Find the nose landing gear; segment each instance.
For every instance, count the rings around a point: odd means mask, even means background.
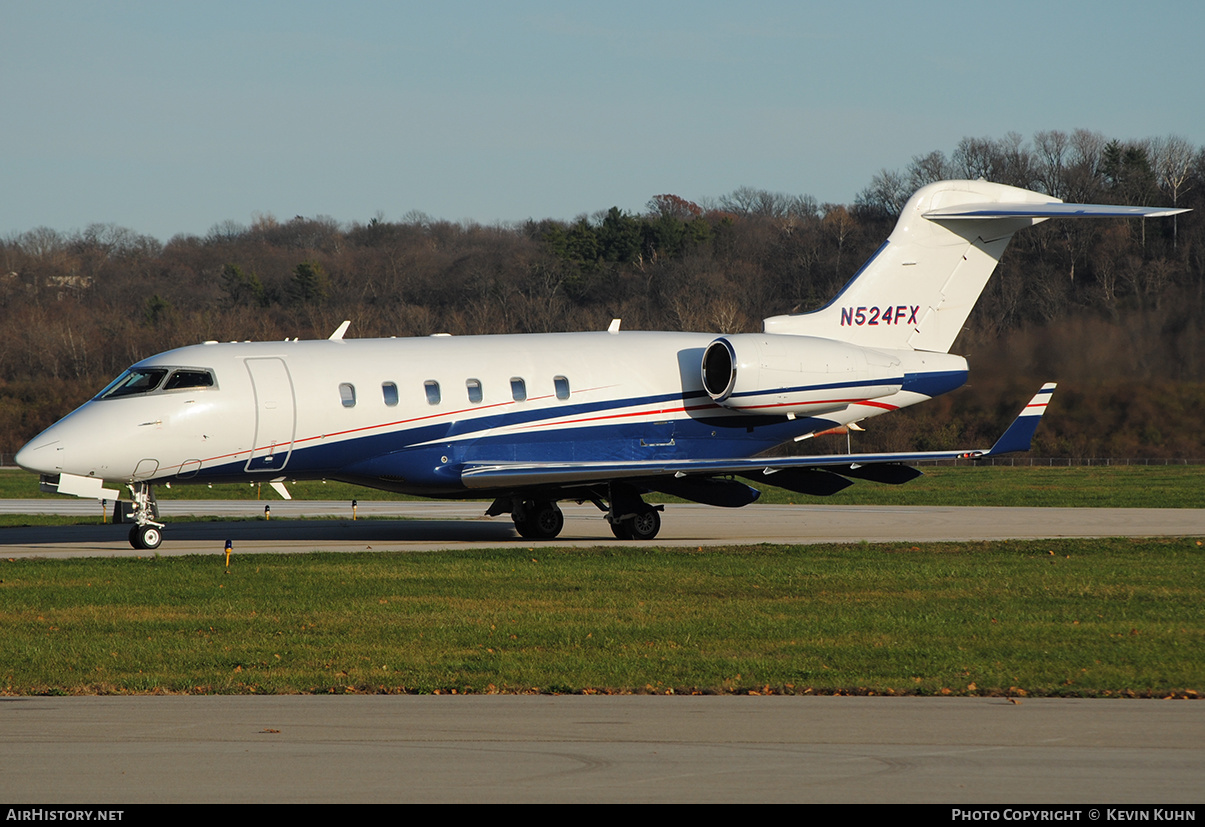
[[[164,524],[153,519],[159,515],[151,484],[142,482],[128,484],[134,504],[133,517],[135,524],[130,530],[129,541],[132,547],[139,550],[153,550],[158,548],[162,541],[162,531]]]

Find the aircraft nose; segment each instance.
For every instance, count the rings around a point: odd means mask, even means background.
[[[63,446],[60,440],[56,439],[49,440],[39,437],[22,447],[15,455],[15,461],[18,466],[28,471],[43,474],[56,474],[61,470],[61,459]]]

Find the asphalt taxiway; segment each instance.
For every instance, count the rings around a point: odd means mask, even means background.
[[[773,505],[753,505],[738,510],[679,503],[665,507],[660,536],[646,545],[678,546],[731,544],[1032,539],[1067,537],[1205,537],[1205,509],[1122,509]],[[350,503],[325,501],[166,501],[159,504],[167,526],[159,555],[220,553],[230,539],[236,553],[305,552],[316,550],[428,551],[534,543],[517,535],[508,517],[484,518],[484,502],[368,502],[358,505],[354,521]],[[36,507],[51,513],[94,514],[97,525],[20,527],[0,530],[0,555],[9,557],[54,556],[147,555],[128,546],[128,526],[103,525],[96,502],[11,500],[0,502],[0,513],[33,513]],[[563,533],[547,545],[580,546],[617,543],[599,511],[591,505],[568,505]],[[199,521],[202,516],[227,517],[232,521]]]
[[[1205,705],[1191,701],[827,697],[501,696],[211,696],[0,698],[0,799],[40,803],[245,802],[886,802],[1055,805],[1139,803],[1164,807],[1200,802],[1205,767]],[[1087,806],[1076,821],[1092,823]]]

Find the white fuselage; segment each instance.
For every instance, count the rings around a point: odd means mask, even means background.
[[[962,384],[967,366],[961,357],[908,351],[873,351],[809,337],[748,334],[723,338],[736,344],[735,394],[717,401],[704,390],[700,361],[714,334],[623,332],[203,344],[161,353],[133,367],[210,372],[213,385],[164,390],[170,379],[150,391],[90,401],[33,440],[17,455],[20,466],[45,474],[65,474],[120,482],[205,482],[323,478],[341,479],[393,490],[451,497],[464,492],[459,470],[468,462],[676,459],[751,456],[779,442],[910,405]]]

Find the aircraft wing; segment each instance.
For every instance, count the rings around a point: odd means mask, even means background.
[[[462,483],[470,489],[556,485],[665,477],[704,477],[731,475],[769,477],[777,472],[795,469],[828,469],[839,474],[885,482],[903,482],[915,477],[920,472],[898,474],[882,467],[929,460],[958,459],[981,459],[1029,449],[1033,435],[1056,386],[1049,382],[1041,388],[991,448],[945,451],[873,453],[725,459],[689,459],[577,462],[514,462],[467,464],[462,473]],[[772,486],[774,479],[765,479]]]

